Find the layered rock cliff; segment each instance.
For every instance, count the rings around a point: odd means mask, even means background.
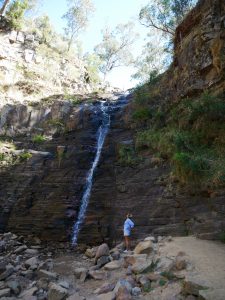
[[[25,234],[34,233],[44,239],[64,240],[69,239],[72,225],[76,219],[87,173],[95,154],[96,132],[101,120],[98,103],[75,105],[56,96],[51,103],[40,103],[36,107],[18,106],[4,108],[1,113],[1,132],[8,135],[13,131],[13,139],[19,149],[23,149],[32,154],[32,158],[15,165],[6,167],[1,172],[1,212],[0,217],[1,231],[10,230]],[[135,225],[134,235],[138,238],[149,233],[181,235],[196,234],[203,238],[218,238],[225,229],[225,220],[224,189],[222,185],[213,190],[208,186],[200,187],[181,185],[178,179],[171,175],[171,166],[166,159],[159,158],[150,151],[143,152],[141,157],[135,157],[135,136],[140,124],[133,124],[133,114],[134,106],[132,100],[127,106],[113,111],[110,131],[106,139],[99,165],[96,172],[90,201],[84,225],[78,241],[96,243],[105,240],[116,240],[122,238],[122,225],[127,212],[133,212]],[[175,41],[175,56],[173,64],[155,85],[152,105],[160,105],[164,106],[180,102],[183,98],[196,96],[207,90],[215,94],[224,93],[225,43],[225,5],[223,0],[202,0],[180,25],[177,29]],[[34,137],[37,133],[48,136],[42,144],[34,143]]]

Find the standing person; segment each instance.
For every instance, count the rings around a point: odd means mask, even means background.
[[[131,230],[134,226],[133,220],[129,219],[133,217],[132,214],[128,213],[126,217],[126,219],[124,223],[124,234],[126,250],[125,251],[126,253],[129,249],[130,251],[130,238]]]

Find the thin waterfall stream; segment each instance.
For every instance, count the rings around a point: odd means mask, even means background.
[[[80,209],[79,212],[77,220],[74,224],[72,234],[72,244],[74,247],[77,243],[78,235],[85,217],[86,210],[88,205],[92,187],[94,173],[97,166],[100,158],[103,145],[109,129],[110,124],[110,120],[109,107],[104,101],[101,101],[102,121],[102,123],[98,129],[97,134],[97,139],[96,154],[94,160],[90,169],[88,172],[86,179],[86,182],[83,195],[81,201]]]

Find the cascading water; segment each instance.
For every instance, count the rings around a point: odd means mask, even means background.
[[[82,197],[81,204],[77,220],[74,225],[73,227],[72,240],[72,244],[73,246],[77,244],[77,240],[80,229],[83,222],[88,204],[91,192],[94,172],[98,164],[105,139],[109,129],[110,123],[110,116],[108,112],[108,106],[105,106],[103,100],[101,103],[102,119],[102,123],[99,128],[97,134],[97,146],[95,158],[91,167],[87,175],[86,182],[83,195]]]

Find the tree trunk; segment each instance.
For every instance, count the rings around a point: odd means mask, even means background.
[[[1,17],[4,13],[8,4],[9,4],[10,0],[5,0],[0,10],[0,15]]]

